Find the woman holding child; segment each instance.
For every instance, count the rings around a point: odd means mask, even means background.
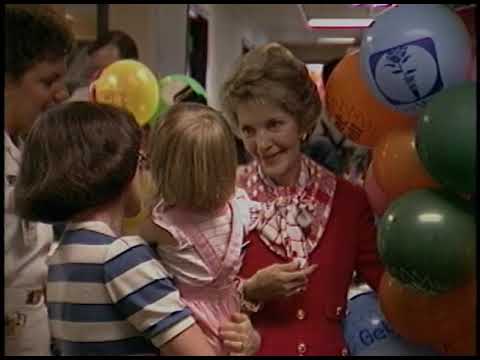
[[[269,237],[259,237],[248,243],[240,275],[245,279],[241,286],[244,302],[253,312],[251,320],[262,336],[260,355],[347,355],[341,325],[353,272],[357,271],[373,289],[377,289],[383,270],[376,250],[374,218],[365,194],[362,189],[333,174],[302,154],[302,148],[315,128],[321,111],[321,102],[314,84],[305,65],[279,44],[271,43],[255,49],[242,58],[240,63],[223,87],[223,102],[228,120],[255,160],[238,171],[237,185],[244,189],[252,200],[263,202],[279,199],[276,211],[284,215],[280,230]],[[302,224],[303,238],[289,227],[294,223]]]

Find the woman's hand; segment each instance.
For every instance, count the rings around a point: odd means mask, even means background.
[[[234,355],[238,356],[245,355],[254,355],[259,349],[261,340],[259,334],[253,327],[248,316],[242,313],[233,313],[231,320],[221,326],[219,330],[220,336],[226,349],[229,351],[230,355]]]
[[[299,270],[296,260],[286,264],[274,264],[257,271],[252,277],[245,281],[243,288],[245,300],[256,302],[264,302],[281,297],[287,297],[298,293],[305,290],[308,282],[308,276],[316,269],[317,265],[311,265]]]

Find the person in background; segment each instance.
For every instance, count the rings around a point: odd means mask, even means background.
[[[65,82],[69,95],[73,94],[77,88],[84,87],[89,85],[89,78],[87,74],[87,66],[89,61],[88,54],[88,46],[77,41],[76,41],[73,49],[66,59],[67,68],[67,72],[65,78]]]
[[[340,62],[341,58],[335,58],[324,64],[321,75],[323,87],[323,93],[319,95],[321,99],[323,106],[322,112],[320,116],[320,120],[312,134],[310,141],[303,146],[303,152],[313,160],[322,166],[333,172],[337,175],[341,175],[346,168],[347,164],[348,152],[345,147],[346,138],[328,121],[325,106],[325,99],[326,95],[325,90],[327,82],[336,65]]]
[[[185,306],[169,275],[146,242],[138,236],[121,236],[121,221],[124,214],[135,214],[141,208],[135,186],[140,160],[141,131],[132,114],[109,105],[84,102],[69,102],[47,112],[37,120],[25,142],[25,153],[21,163],[14,195],[18,213],[30,221],[66,222],[67,226],[59,247],[49,259],[47,293],[48,311],[54,346],[59,355],[214,355],[213,351],[191,314],[191,310]],[[252,354],[258,347],[258,340],[246,315],[226,324],[226,342],[242,339],[242,347],[232,349],[239,354]]]
[[[73,59],[68,71],[66,80],[71,96],[70,101],[87,101],[89,98],[89,85],[98,75],[101,70],[116,61],[124,59],[129,59],[138,60],[139,56],[138,49],[134,39],[124,32],[119,30],[114,30],[102,35],[93,43],[78,51],[77,57]]]
[[[325,63],[322,69],[322,80],[325,87],[331,74],[337,65],[338,65],[342,58],[334,58]]]
[[[371,150],[367,148],[363,148],[355,148],[349,159],[348,163],[347,168],[343,175],[345,179],[346,179],[353,183],[363,187],[366,174],[369,165],[371,161]]]
[[[319,164],[338,175],[356,183],[361,184],[366,170],[365,161],[368,168],[369,150],[350,141],[336,128],[333,122],[329,120],[329,116],[326,107],[326,98],[328,94],[325,89],[323,93],[322,104],[322,110],[319,123],[313,133],[309,141],[304,147],[303,152]],[[322,71],[322,82],[325,88],[330,76],[342,58],[335,58],[324,64]]]
[[[322,106],[315,83],[310,77],[306,66],[284,47],[276,43],[270,43],[253,50],[243,57],[222,87],[223,107],[232,127],[242,139],[246,148],[255,160],[238,170],[237,185],[245,190],[252,200],[263,202],[281,199],[287,218],[300,220],[306,240],[298,241],[287,231],[283,231],[277,241],[261,238],[251,241],[246,248],[240,276],[244,277],[243,298],[260,306],[250,317],[263,338],[259,355],[348,355],[341,324],[345,311],[348,293],[354,269],[373,289],[377,289],[384,270],[377,253],[374,217],[364,190],[328,170],[302,154],[301,148],[312,134],[322,110]],[[308,264],[319,266],[312,274],[301,273]],[[293,259],[303,258],[303,266],[295,267]]]
[[[47,278],[47,267],[46,260],[53,238],[52,226],[45,224],[27,220],[19,216],[13,195],[17,180],[23,149],[23,139],[27,135],[38,116],[52,106],[65,100],[68,95],[63,81],[66,70],[65,58],[73,46],[73,35],[65,21],[51,8],[41,5],[9,5],[5,5],[5,49],[4,116],[5,121],[4,136],[5,141],[4,206],[4,246],[5,326],[4,330],[6,355],[50,355],[50,334],[44,290]]]
[[[89,47],[88,52],[91,64],[91,75],[118,60],[123,59],[129,59],[138,60],[139,58],[138,48],[133,38],[123,31],[117,30],[113,31],[110,31],[105,34],[102,34],[97,41],[96,41]]]
[[[72,61],[67,74],[67,84],[70,88],[70,94],[72,94],[68,101],[91,101],[90,96],[90,85],[98,76],[102,69],[118,60],[127,59],[139,60],[139,52],[135,41],[131,36],[124,32],[119,30],[114,30],[101,35],[97,40],[81,49],[78,50],[77,55]],[[150,177],[147,166],[148,162],[144,160],[136,186],[138,186],[142,203],[142,209],[140,213],[132,217],[126,217],[123,222],[122,230],[122,234],[127,235],[138,234],[138,229],[139,225],[146,215],[144,203],[148,203],[151,193],[152,186]],[[148,157],[146,150],[149,136],[150,125],[147,123],[142,126],[142,156]],[[58,240],[63,232],[65,224],[54,224],[55,238]]]

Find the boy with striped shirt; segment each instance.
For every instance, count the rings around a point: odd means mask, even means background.
[[[15,198],[18,212],[27,219],[52,223],[67,222],[67,227],[59,246],[49,261],[47,300],[53,342],[59,355],[153,355],[157,354],[182,355],[214,355],[213,350],[180,297],[168,274],[146,242],[138,236],[120,236],[122,217],[135,215],[139,210],[139,203],[134,184],[139,166],[141,132],[131,114],[108,105],[102,105],[83,102],[73,102],[58,107],[48,112],[36,122],[25,144],[26,152],[21,164]],[[260,341],[246,316],[237,313],[233,319],[222,328],[225,344],[234,353],[242,355],[255,353]]]

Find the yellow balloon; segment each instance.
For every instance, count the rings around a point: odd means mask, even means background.
[[[115,62],[105,68],[94,83],[95,97],[95,102],[109,104],[126,109],[133,113],[139,125],[142,126],[149,122],[155,113],[157,109],[159,101],[159,89],[157,80],[155,76],[148,67],[137,61],[128,59]]]
[[[151,211],[152,201],[156,192],[156,187],[151,176],[150,172],[147,170],[142,170],[140,173],[138,178],[134,185],[139,196],[141,201],[141,211],[136,215],[132,217],[125,217],[122,221],[122,235],[138,235],[140,227],[151,215]]]

